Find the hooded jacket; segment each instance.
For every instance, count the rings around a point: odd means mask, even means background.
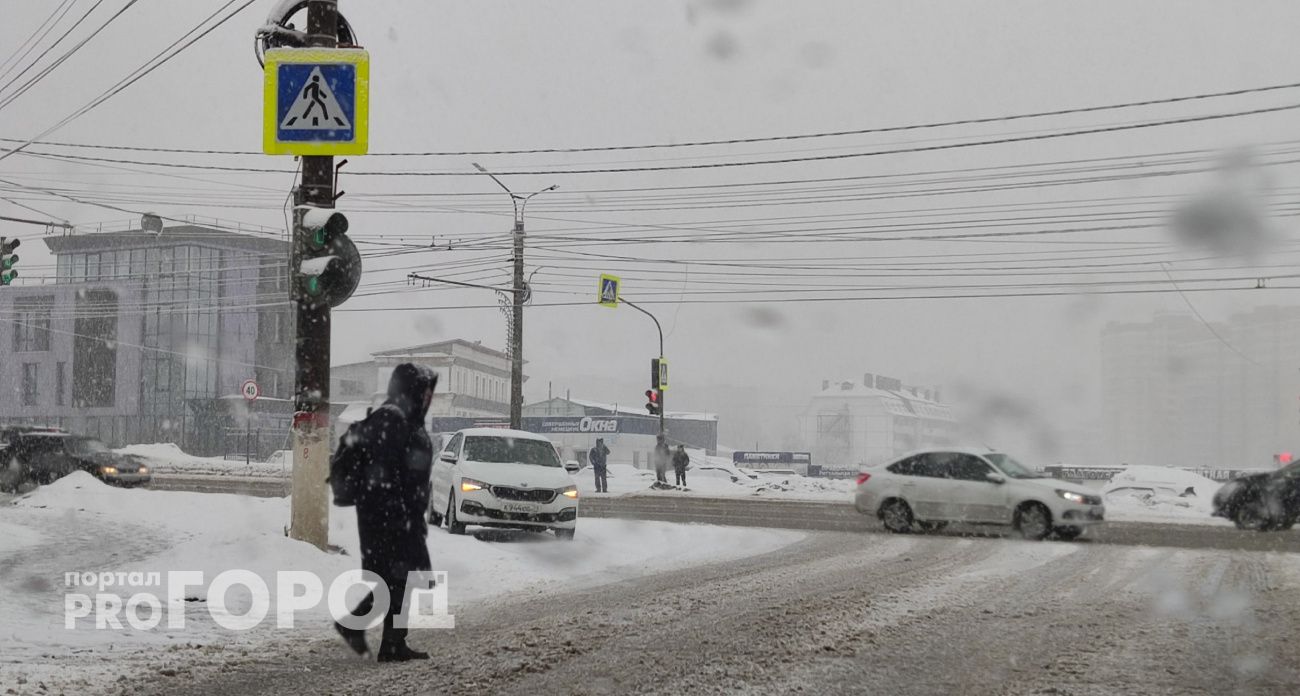
[[[363,567],[386,578],[404,578],[410,570],[431,570],[426,540],[433,446],[424,424],[427,408],[423,395],[437,385],[437,375],[426,366],[404,363],[394,369],[388,388],[388,399],[366,419],[359,437],[366,453],[365,473],[356,506]]]

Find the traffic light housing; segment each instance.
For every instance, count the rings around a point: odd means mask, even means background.
[[[345,215],[332,209],[303,206],[301,250],[297,272],[298,300],[316,305],[326,304],[336,308],[349,298],[358,286],[362,270],[360,255],[355,245],[346,234],[349,224]]]
[[[0,237],[0,286],[11,285],[14,279],[18,276],[18,272],[14,267],[20,259],[13,251],[20,245],[20,240],[16,238],[11,238]]]
[[[661,409],[660,396],[659,392],[655,389],[650,389],[645,392],[647,400],[646,408],[650,415],[658,415]]]

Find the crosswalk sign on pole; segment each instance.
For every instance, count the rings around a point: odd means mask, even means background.
[[[619,294],[620,278],[609,274],[601,274],[598,291],[598,300],[600,305],[612,308],[617,308],[619,300]]]
[[[318,155],[363,155],[368,151],[368,121],[369,55],[361,49],[311,48],[280,48],[267,51],[265,56],[263,121],[264,151],[269,154]]]

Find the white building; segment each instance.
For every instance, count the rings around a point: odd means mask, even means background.
[[[812,397],[803,417],[804,438],[811,446],[813,463],[824,470],[855,469],[865,464],[880,463],[914,449],[953,443],[957,432],[957,423],[949,406],[942,404],[938,391],[904,386],[899,380],[868,374],[862,382],[824,382],[822,390]]]
[[[445,341],[372,353],[369,361],[331,367],[331,401],[376,403],[383,401],[389,378],[396,365],[408,362],[424,365],[438,373],[440,381],[430,408],[429,417],[500,417],[509,415],[510,389],[510,360],[505,353],[484,346],[479,342],[455,339]]]

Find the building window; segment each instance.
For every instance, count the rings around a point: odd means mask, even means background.
[[[55,404],[61,406],[65,404],[66,378],[66,363],[61,361],[56,363],[56,383]]]
[[[14,352],[50,351],[50,335],[51,313],[53,305],[53,297],[15,299],[14,305],[17,321],[14,334]]]
[[[112,406],[115,401],[116,363],[117,301],[115,293],[107,291],[89,291],[77,301],[78,314],[85,314],[75,320],[73,379],[73,404],[77,407],[101,407]]]
[[[22,395],[23,405],[28,406],[33,406],[37,405],[38,386],[38,363],[24,363],[22,375]]]

